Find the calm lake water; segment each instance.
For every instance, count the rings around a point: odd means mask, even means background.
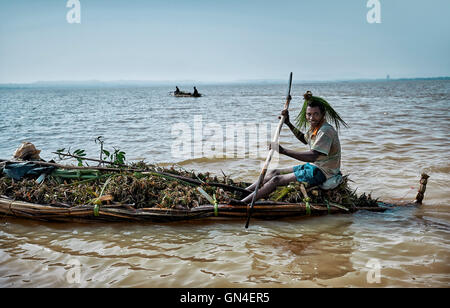
[[[423,206],[397,207],[384,213],[359,212],[355,214],[271,221],[253,219],[247,231],[240,220],[225,220],[159,224],[88,224],[46,223],[0,217],[0,287],[34,286],[115,287],[255,287],[365,286],[450,287],[450,81],[391,81],[383,82],[294,84],[290,110],[292,119],[299,112],[301,94],[308,90],[327,99],[351,127],[340,131],[343,174],[349,174],[354,188],[385,201],[414,200],[422,171],[430,175]],[[34,143],[45,160],[56,158],[51,152],[61,148],[84,149],[89,157],[98,157],[99,146],[93,140],[102,135],[107,149],[121,148],[128,160],[179,166],[201,172],[209,171],[221,177],[223,172],[237,180],[255,181],[266,156],[270,132],[278,123],[278,115],[283,107],[287,85],[198,85],[202,98],[177,98],[170,96],[171,87],[0,89],[0,158],[10,158],[22,140]],[[279,140],[290,149],[306,150],[285,127]],[[273,166],[292,166],[298,163],[288,157],[274,158]]]

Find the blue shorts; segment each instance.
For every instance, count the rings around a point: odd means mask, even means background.
[[[316,186],[321,184],[325,182],[326,178],[322,171],[317,167],[308,163],[307,163],[303,165],[294,166],[293,169],[294,173],[298,182],[306,182],[312,186]]]

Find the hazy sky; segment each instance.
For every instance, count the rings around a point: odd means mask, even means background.
[[[381,23],[368,23],[366,16],[369,11],[366,0],[294,0],[290,1],[232,0],[81,0],[81,24],[69,24],[65,18],[70,9],[66,7],[67,0],[0,0],[0,83],[23,83],[44,80],[174,80],[227,81],[247,79],[286,79],[290,71],[294,71],[296,80],[324,80],[366,78],[384,78],[389,73],[392,78],[450,76],[450,0],[381,0]]]

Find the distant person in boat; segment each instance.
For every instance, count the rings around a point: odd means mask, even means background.
[[[288,168],[269,170],[264,179],[264,184],[258,191],[256,200],[266,197],[271,193],[279,186],[285,186],[292,182],[305,182],[312,186],[317,186],[329,181],[339,181],[342,177],[340,172],[341,154],[341,148],[338,133],[340,124],[348,126],[325,100],[319,97],[312,96],[312,94],[309,90],[304,96],[305,101],[302,110],[296,120],[296,127],[291,123],[289,117],[289,112],[284,109],[282,113],[285,117],[285,123],[290,129],[296,138],[304,144],[309,146],[309,151],[300,152],[291,150],[278,145],[271,144],[269,148],[273,147],[278,153],[307,163]],[[253,192],[241,201],[249,204],[253,198],[256,182],[246,189]],[[327,122],[327,118],[335,123],[336,129]],[[309,127],[305,134],[300,131],[300,129],[305,129]]]
[[[176,91],[175,89],[174,94],[180,94],[181,92],[178,87],[177,85],[176,87]]]
[[[194,89],[193,96],[197,97],[201,95],[199,94],[196,87],[194,85]]]

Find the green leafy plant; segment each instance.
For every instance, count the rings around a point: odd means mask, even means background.
[[[104,141],[102,136],[98,136],[94,141],[100,145],[100,151],[99,160],[95,159],[85,158],[86,156],[85,150],[81,149],[77,149],[72,154],[70,148],[65,152],[67,148],[63,148],[56,150],[55,154],[58,154],[60,160],[64,160],[71,159],[75,158],[78,162],[78,166],[83,166],[83,162],[88,166],[89,166],[86,162],[86,160],[90,160],[99,161],[99,165],[107,163],[111,163],[118,166],[123,167],[126,165],[126,153],[118,148],[113,147],[114,151],[111,151],[104,148]]]
[[[79,156],[77,157],[76,158],[78,162],[78,166],[83,166],[83,158],[81,158],[86,156],[85,150],[79,149],[78,149],[74,151],[73,154],[74,155]]]
[[[70,148],[67,151],[67,153],[63,152],[65,151],[65,148],[64,148],[56,150],[54,153],[58,154],[60,160],[64,160],[69,158],[66,157],[69,156],[75,158],[78,162],[78,166],[83,166],[83,162],[86,160],[82,158],[86,156],[85,150],[81,149],[79,149],[75,150],[72,154]],[[87,166],[88,166],[87,162],[86,165]]]
[[[115,147],[112,148],[114,148],[114,152],[109,151],[104,148],[104,141],[102,136],[98,136],[94,141],[100,144],[100,160],[103,161],[103,155],[111,162],[118,165],[123,165],[125,164],[126,156],[125,158],[126,153]]]
[[[126,153],[117,148],[114,147],[114,153],[112,155],[112,162],[123,165],[124,164],[126,159],[125,157]]]

